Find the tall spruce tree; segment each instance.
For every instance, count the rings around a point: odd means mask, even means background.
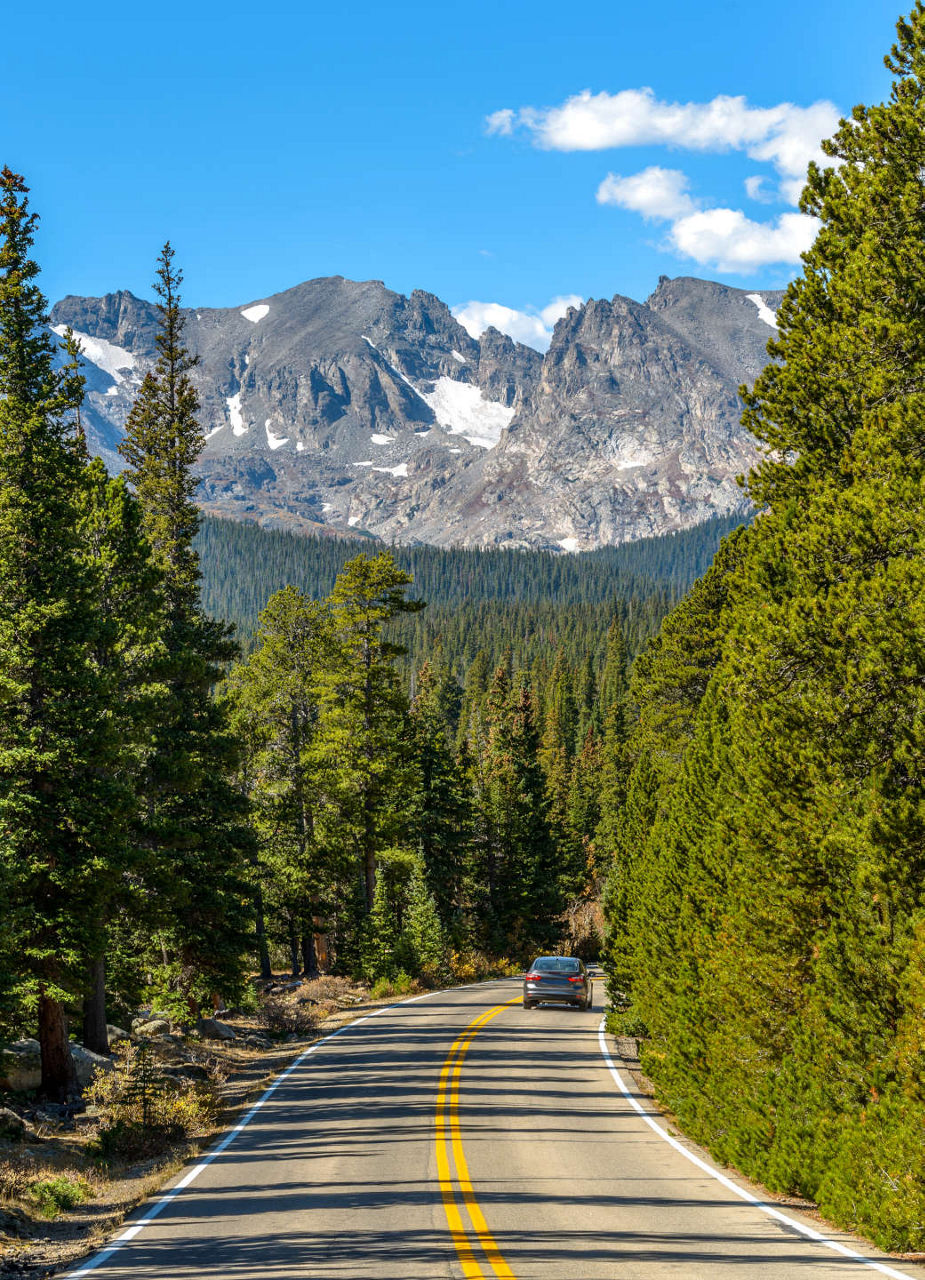
[[[153,745],[153,728],[161,688],[157,682],[163,661],[161,577],[143,533],[141,508],[122,477],[109,478],[102,460],[94,459],[84,468],[78,534],[82,564],[89,572],[95,630],[90,653],[95,673],[105,693],[112,743],[109,766],[109,784],[114,802],[96,840],[101,890],[106,890],[98,949],[92,958],[84,1002],[83,1044],[102,1054],[108,1051],[106,1004],[106,955],[110,923],[121,913],[123,927],[142,907],[136,889],[143,875],[144,852],[135,841],[141,800],[140,787]]]
[[[155,741],[144,779],[146,803],[138,838],[156,854],[149,882],[161,941],[173,963],[175,988],[194,1007],[213,991],[231,995],[240,985],[251,922],[249,878],[254,844],[246,823],[246,798],[231,782],[240,749],[213,694],[214,686],[237,651],[228,626],[206,616],[199,603],[199,564],[193,541],[200,519],[193,499],[197,481],[191,470],[204,441],[197,419],[198,397],[190,375],[196,361],[184,344],[179,290],[182,280],[169,242],[159,256],[155,287],[161,319],[156,366],[146,375],[127,421],[121,451],[127,463],[126,475],[141,503],[145,531],[163,578],[165,659],[160,675],[165,694],[158,709]]]
[[[74,1084],[65,1005],[81,990],[90,958],[98,952],[101,923],[112,872],[113,848],[105,839],[105,825],[125,802],[125,791],[112,772],[113,737],[107,716],[106,685],[91,658],[98,635],[90,577],[80,553],[78,534],[84,453],[74,427],[83,386],[71,363],[57,370],[35,261],[30,256],[37,216],[30,213],[24,179],[6,167],[0,174],[0,859],[10,896],[4,912],[17,952],[17,995],[22,1006],[37,1008],[44,1095],[59,1100]]]
[[[426,662],[419,673],[416,693],[410,708],[413,749],[417,768],[418,791],[413,820],[413,838],[422,856],[427,890],[434,898],[444,929],[458,928],[466,863],[469,851],[469,831],[471,820],[471,804],[464,770],[452,748],[456,717],[459,711],[460,693],[458,682],[446,666],[440,662],[438,653],[435,663]]]
[[[320,775],[325,775],[326,799],[322,814],[327,840],[351,853],[360,884],[366,913],[372,911],[375,895],[377,853],[397,843],[407,832],[411,816],[414,765],[409,748],[408,704],[394,665],[404,648],[385,637],[382,630],[393,618],[423,609],[422,602],[407,599],[404,592],[412,580],[387,551],[374,556],[359,555],[345,566],[328,598],[339,659],[325,675],[321,689],[321,725],[313,748]]]
[[[320,838],[316,817],[320,798],[314,742],[320,726],[320,689],[323,674],[335,661],[330,615],[324,607],[289,586],[273,595],[261,615],[256,648],[247,661],[232,670],[226,689],[245,745],[245,788],[250,798],[259,851],[261,903],[273,933],[283,934],[290,947],[294,974],[317,977],[317,959],[314,938],[330,909],[336,859]]]

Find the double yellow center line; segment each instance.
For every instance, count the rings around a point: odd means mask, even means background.
[[[487,1023],[507,1008],[521,1001],[517,997],[482,1013],[470,1023],[455,1041],[445,1062],[439,1082],[436,1109],[436,1149],[438,1178],[449,1230],[466,1280],[487,1280],[465,1224],[454,1188],[453,1169],[455,1165],[455,1180],[471,1226],[471,1234],[498,1280],[516,1280],[498,1248],[474,1194],[463,1149],[459,1121],[459,1084],[464,1058],[474,1038]]]

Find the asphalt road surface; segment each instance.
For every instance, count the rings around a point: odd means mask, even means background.
[[[176,1178],[177,1192],[140,1208],[113,1248],[68,1274],[111,1280],[221,1277],[227,1280],[483,1278],[487,1280],[739,1280],[840,1280],[887,1275],[925,1278],[925,1269],[896,1262],[835,1231],[825,1235],[838,1246],[862,1251],[869,1262],[847,1258],[739,1198],[706,1167],[696,1166],[647,1123],[621,1091],[602,1053],[599,1032],[604,984],[596,983],[595,1010],[520,1007],[520,981],[509,980],[433,995],[387,1009],[348,1026],[305,1056],[214,1158]],[[820,1231],[820,1225],[786,1209],[785,1216]]]

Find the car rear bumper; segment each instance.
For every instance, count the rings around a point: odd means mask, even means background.
[[[534,1000],[538,1002],[548,1002],[575,1003],[584,1002],[587,997],[587,990],[578,984],[574,984],[567,987],[558,984],[544,983],[524,983],[524,1000]]]

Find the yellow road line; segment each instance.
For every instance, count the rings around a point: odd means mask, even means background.
[[[469,1238],[455,1196],[450,1154],[455,1165],[457,1182],[472,1225],[472,1231],[498,1280],[516,1280],[500,1252],[475,1197],[463,1149],[458,1115],[460,1078],[463,1061],[470,1045],[481,1028],[505,1009],[521,1000],[517,997],[484,1012],[474,1019],[456,1039],[445,1062],[438,1086],[436,1116],[436,1141],[438,1181],[449,1228],[466,1280],[485,1280],[485,1276]]]

